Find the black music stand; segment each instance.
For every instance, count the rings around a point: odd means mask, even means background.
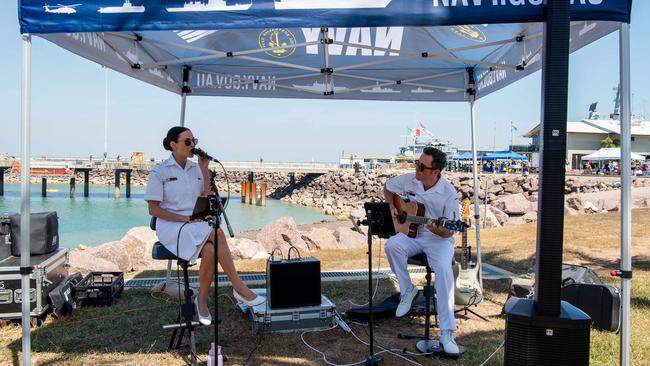
[[[356,225],[364,225],[368,226],[367,238],[368,244],[368,274],[369,278],[368,282],[369,314],[369,356],[365,364],[369,366],[373,366],[378,365],[379,359],[375,357],[374,350],[373,319],[372,288],[372,236],[375,235],[381,238],[388,238],[396,234],[395,228],[393,222],[390,206],[387,202],[367,202],[363,204],[366,212],[366,219],[362,221],[358,221]]]

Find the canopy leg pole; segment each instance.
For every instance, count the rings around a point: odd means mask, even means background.
[[[483,288],[482,264],[480,238],[480,223],[479,200],[479,184],[478,177],[476,137],[476,121],[475,100],[475,96],[472,96],[470,101],[471,123],[472,154],[474,191],[473,201],[474,205],[474,220],[476,240],[476,253],[480,287]],[[487,197],[487,191],[485,193]]]
[[[186,94],[184,93],[182,93],[181,99],[181,103],[180,122],[180,126],[185,126],[185,120],[186,100]]]
[[[189,83],[189,72],[191,69],[191,67],[186,65],[183,69],[182,93],[181,96],[181,103],[180,122],[180,126],[185,126],[186,104],[186,95],[190,92]]]
[[[30,189],[30,135],[31,113],[31,36],[28,34],[22,34],[22,62],[21,125],[21,228],[20,232],[21,238],[21,287],[22,295],[21,299],[22,342],[23,365],[31,365],[30,354],[31,349],[30,334],[30,274],[26,270],[30,263],[30,199],[29,195]]]
[[[631,93],[630,74],[630,36],[628,23],[622,23],[619,32],[619,43],[621,107],[620,122],[621,130],[621,268],[621,287],[622,291],[621,314],[620,351],[620,365],[625,366],[630,365],[630,308],[632,267],[631,262],[631,156],[631,108],[630,97]]]

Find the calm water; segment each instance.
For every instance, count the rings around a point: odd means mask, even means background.
[[[46,198],[41,197],[41,184],[31,186],[31,212],[57,211],[59,219],[60,246],[73,248],[80,244],[91,246],[121,239],[130,228],[137,226],[148,226],[150,218],[147,211],[147,203],[143,200],[144,188],[132,189],[130,200],[125,198],[125,190],[122,188],[122,198],[113,199],[113,187],[101,186],[90,186],[90,197],[83,197],[83,184],[77,186],[77,197],[73,199],[69,198],[68,185],[48,184],[48,190],[58,190],[58,192],[48,192]],[[226,211],[234,232],[257,229],[282,216],[292,216],[298,225],[332,219],[331,216],[324,215],[317,209],[285,203],[275,200],[267,199],[267,207],[261,207],[242,204],[239,196],[232,196]],[[20,212],[20,184],[5,184],[5,195],[0,197],[0,213],[9,211]]]

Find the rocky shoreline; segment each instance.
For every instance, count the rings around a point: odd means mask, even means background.
[[[296,174],[291,177],[285,173],[256,173],[253,177],[259,188],[262,182],[267,183],[267,197],[319,209],[325,214],[335,216],[340,219],[347,219],[351,214],[359,216],[364,202],[383,199],[383,186],[386,180],[394,176],[412,171],[394,170],[370,170],[356,173],[350,170],[339,170],[319,175]],[[478,195],[481,203],[503,208],[503,203],[496,202],[512,195],[518,195],[531,202],[536,202],[539,188],[538,175],[534,174],[524,176],[519,174],[480,174]],[[576,194],[616,190],[620,189],[620,178],[615,176],[577,176],[567,176],[565,186],[565,194],[569,197]],[[229,190],[231,194],[241,195],[241,183],[249,178],[249,172],[229,172],[227,178],[222,172],[217,174],[218,189],[223,193]],[[458,192],[459,200],[471,197],[474,191],[472,175],[468,173],[445,172],[444,176],[452,183]],[[92,170],[90,176],[91,185],[106,185],[113,186],[115,180],[113,171]],[[148,171],[133,170],[131,183],[133,187],[146,187]],[[650,187],[650,178],[633,178],[633,187]],[[69,184],[69,177],[55,177],[47,179],[50,184]],[[4,179],[9,183],[19,183],[19,175],[13,172],[9,172]],[[83,173],[77,173],[76,180],[78,185],[83,183]],[[39,177],[32,177],[32,183],[40,183]],[[521,214],[521,209],[511,212],[516,215]],[[121,179],[121,186],[125,186],[125,179]],[[638,207],[645,207],[641,201]]]
[[[313,252],[326,249],[343,249],[360,247],[366,245],[367,235],[361,230],[355,229],[350,221],[324,221],[319,223],[299,225],[290,217],[282,217],[268,224],[262,229],[249,231],[238,234],[235,238],[228,238],[228,244],[232,255],[235,260],[246,259],[267,259],[272,251],[277,248],[286,256],[290,247],[295,246],[302,253]],[[151,258],[153,244],[157,241],[155,232],[147,227],[134,227],[128,231],[121,240],[107,243],[94,247],[80,246],[70,251],[70,271],[86,273],[93,271],[117,271],[128,272],[148,270],[163,269],[167,268],[167,261],[155,260]]]
[[[387,179],[406,172],[404,171],[373,171],[356,173],[341,170],[323,175],[303,184],[297,184],[290,193],[273,197],[286,202],[319,208],[326,214],[334,215],[340,218],[347,218],[351,214],[357,216],[362,215],[363,202],[383,200],[383,186]],[[500,210],[510,216],[520,217],[531,212],[536,212],[539,186],[538,175],[489,174],[479,176],[479,185],[478,196],[481,203]],[[601,176],[568,176],[564,187],[567,199],[580,194],[617,190],[621,189],[619,177]],[[473,196],[473,179],[471,174],[444,172],[445,178],[451,182],[458,192],[459,201]],[[650,178],[634,178],[632,187],[650,187]],[[616,204],[600,202],[595,207],[611,209]],[[636,201],[634,207],[647,207],[646,201]],[[574,204],[568,208],[581,210],[580,205]],[[495,215],[502,216],[498,211]]]
[[[287,202],[317,208],[326,214],[336,216],[339,221],[323,225],[316,224],[298,227],[292,217],[284,217],[270,223],[260,230],[243,233],[228,242],[235,259],[265,259],[274,248],[280,247],[285,254],[292,244],[305,253],[324,249],[351,248],[365,245],[366,237],[362,229],[355,228],[350,220],[364,217],[363,202],[383,200],[383,186],[387,179],[409,171],[385,170],[358,171],[340,170],[318,176],[296,174],[292,179],[288,174],[276,173],[257,173],[254,178],[258,183],[267,182],[267,196]],[[483,227],[489,228],[537,221],[537,202],[539,190],[539,179],[537,175],[498,174],[480,175],[478,195],[480,201],[479,210]],[[84,272],[90,270],[121,271],[125,272],[164,268],[167,264],[151,259],[151,248],[156,240],[155,233],[146,227],[138,227],[130,230],[121,240],[94,247],[80,247],[73,250],[70,256],[72,268]],[[620,189],[620,178],[611,176],[568,176],[565,185],[565,214],[570,215],[617,211],[620,205],[616,192]],[[473,195],[473,179],[471,174],[446,172],[444,176],[457,190],[460,201]],[[633,208],[650,207],[650,178],[633,178],[633,188],[643,190],[643,194],[632,199]],[[91,184],[112,185],[114,180],[113,171],[92,171]],[[231,194],[241,194],[241,181],[248,179],[248,172],[229,173],[230,189]],[[146,185],[147,171],[133,171],[132,186],[139,187]],[[217,176],[220,191],[225,192],[227,188],[226,180],[222,173]],[[68,184],[68,178],[48,179],[53,183]],[[7,182],[16,183],[19,177],[9,172]],[[83,176],[79,174],[77,181],[82,182]]]

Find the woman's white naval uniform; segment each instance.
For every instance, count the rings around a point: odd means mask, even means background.
[[[388,239],[384,248],[391,268],[397,277],[401,293],[404,294],[411,290],[413,286],[407,268],[407,261],[409,257],[422,252],[426,253],[429,265],[435,273],[435,284],[438,316],[441,330],[456,330],[456,324],[454,314],[454,281],[452,263],[454,248],[454,237],[443,238],[431,232],[424,226],[420,226],[416,238],[411,238],[401,232]],[[442,217],[457,220],[459,210],[457,193],[452,184],[442,177],[438,181],[433,187],[425,190],[422,183],[416,179],[414,173],[409,173],[386,180],[386,190],[424,204],[425,208],[425,217],[435,219]]]
[[[171,154],[168,159],[151,170],[148,177],[148,183],[144,197],[145,201],[160,201],[160,207],[172,213],[190,217],[197,199],[204,191],[204,178],[200,168],[197,163],[188,159],[183,170]],[[197,259],[203,246],[207,240],[212,229],[206,222],[191,222],[186,224],[182,222],[168,221],[158,218],[156,225],[156,232],[158,239],[169,251],[193,264]]]

